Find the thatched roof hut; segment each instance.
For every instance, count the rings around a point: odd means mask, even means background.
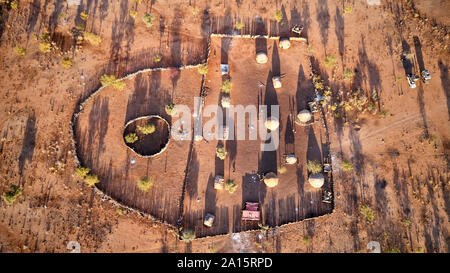
[[[285,158],[285,160],[286,164],[291,165],[296,163],[297,161],[297,157],[293,154],[287,154]]]
[[[271,188],[277,186],[279,180],[276,174],[272,172],[268,172],[264,177],[264,183],[265,183],[267,187]]]
[[[313,188],[321,188],[323,186],[324,182],[324,177],[322,173],[319,173],[315,174],[311,174],[309,177],[309,182]]]
[[[296,121],[300,123],[305,123],[309,122],[312,118],[312,115],[310,111],[305,109],[306,110],[301,110],[297,115]]]
[[[268,57],[266,53],[264,52],[258,52],[256,55],[256,59],[257,63],[262,64],[263,64],[267,63],[268,59]]]
[[[280,48],[285,49],[291,48],[290,47],[290,42],[289,38],[281,38],[279,42],[279,44]]]

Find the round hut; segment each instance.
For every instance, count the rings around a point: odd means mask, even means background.
[[[266,128],[272,131],[277,129],[279,126],[279,122],[280,121],[276,120],[268,119],[270,120],[266,120],[265,125]]]
[[[279,44],[280,48],[285,49],[291,48],[290,47],[290,42],[289,38],[281,38],[279,42]]]
[[[256,59],[257,63],[262,64],[263,64],[267,63],[268,59],[268,57],[266,53],[264,52],[258,52],[256,55]]]
[[[322,173],[318,173],[316,174],[312,174],[309,176],[309,180],[308,180],[310,184],[313,188],[321,188],[323,186],[324,182],[324,177]]]
[[[302,110],[298,113],[296,118],[296,122],[302,124],[308,123],[312,118],[312,115],[310,111],[305,109],[303,110]]]
[[[272,188],[278,185],[279,180],[277,176],[274,172],[268,172],[264,177],[264,183],[265,183],[267,187]]]

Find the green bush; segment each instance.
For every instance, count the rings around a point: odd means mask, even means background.
[[[88,168],[84,168],[86,167],[79,166],[76,170],[75,172],[77,176],[78,176],[83,179],[85,178],[90,171],[90,169]]]
[[[366,221],[370,223],[374,221],[375,215],[374,211],[367,205],[362,205],[360,208],[360,212],[363,217],[364,217]]]
[[[15,53],[19,56],[24,56],[26,53],[26,49],[20,46],[16,46],[14,49]]]
[[[15,10],[18,8],[18,4],[17,1],[13,1],[10,3],[10,7]]]
[[[241,30],[243,29],[245,25],[243,23],[239,22],[238,22],[236,23],[235,23],[234,27],[236,28],[234,29]]]
[[[137,186],[142,192],[146,192],[152,187],[154,183],[154,179],[152,177],[144,176],[137,180]]]
[[[283,174],[287,171],[287,168],[284,166],[280,166],[278,169],[278,173]]]
[[[276,10],[274,16],[276,21],[279,23],[283,20],[284,17],[282,11],[280,10]]]
[[[95,46],[97,46],[102,42],[102,38],[99,36],[93,33],[89,32],[84,32],[84,39],[89,43]]]
[[[139,138],[138,137],[135,133],[130,133],[126,135],[125,138],[125,142],[129,144],[131,144],[137,141],[138,141]]]
[[[147,124],[143,126],[139,126],[138,124],[137,129],[138,131],[145,135],[151,134],[155,132],[156,128],[154,124]]]
[[[341,164],[341,169],[344,171],[350,171],[354,170],[354,169],[353,165],[351,161],[343,160]]]
[[[337,57],[333,55],[329,54],[327,54],[325,58],[325,59],[324,63],[326,67],[333,67],[337,65]]]
[[[98,176],[94,174],[87,174],[85,178],[85,182],[90,186],[92,186],[99,182]]]
[[[118,80],[114,75],[109,75],[105,74],[100,77],[100,81],[102,85],[103,86],[108,87],[106,86],[111,86],[116,89],[121,90],[125,87],[126,83],[122,80]]]
[[[44,53],[48,53],[50,52],[52,47],[50,42],[46,41],[39,43],[39,49]]]
[[[227,190],[230,194],[231,192],[231,194],[235,192],[238,186],[237,185],[234,179],[227,179],[225,183],[225,190]]]
[[[208,71],[208,68],[206,64],[204,65],[202,65],[198,67],[198,72],[202,75],[206,75]]]
[[[13,185],[12,186],[11,184],[10,189],[8,192],[4,192],[2,195],[3,200],[5,201],[7,205],[9,205],[13,204],[18,197],[22,194],[22,190],[19,186]]]
[[[219,159],[224,160],[226,157],[227,153],[225,149],[222,145],[218,145],[220,146],[217,146],[216,151],[216,155]]]
[[[354,71],[351,69],[346,69],[343,74],[345,80],[349,80],[353,79],[354,75]]]
[[[145,13],[142,19],[144,23],[145,23],[148,28],[149,28],[153,26],[153,22],[154,16],[153,14]]]
[[[83,12],[81,12],[80,15],[81,20],[86,21],[88,20],[89,15],[87,13]]]
[[[69,58],[70,57],[66,57],[62,59],[61,65],[65,68],[70,68],[73,64],[73,59]]]
[[[315,160],[308,160],[307,164],[307,168],[310,173],[315,174],[322,172],[322,165],[319,161]]]
[[[130,9],[129,14],[133,19],[135,19],[138,13],[136,10],[131,10]]]
[[[165,110],[168,115],[173,116],[177,113],[176,109],[176,105],[172,103],[170,103],[165,106]]]
[[[311,242],[311,237],[307,236],[309,235],[305,235],[302,237],[302,241],[305,245],[309,245]]]
[[[226,93],[230,93],[232,89],[232,82],[229,80],[225,80],[222,84],[221,88],[222,92]]]
[[[162,59],[162,56],[158,54],[154,56],[154,61],[155,63],[159,63]]]

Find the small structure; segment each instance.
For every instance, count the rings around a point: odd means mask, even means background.
[[[263,64],[267,63],[268,59],[268,57],[266,53],[264,52],[258,52],[256,55],[256,59],[257,63],[262,64]]]
[[[307,123],[312,119],[312,115],[310,111],[305,109],[303,110],[302,110],[297,114],[295,122],[302,125]]]
[[[221,104],[223,108],[229,108],[231,103],[231,98],[229,94],[227,93],[222,93],[221,98]]]
[[[285,49],[291,48],[290,47],[290,42],[289,38],[280,38],[279,44],[280,48]]]
[[[279,126],[279,122],[278,120],[274,120],[270,119],[265,121],[265,125],[266,129],[268,129],[272,131],[277,129]]]
[[[219,175],[218,174],[215,178],[214,185],[214,189],[218,190],[222,190],[224,187],[224,177]]]
[[[292,28],[292,32],[297,33],[299,35],[301,35],[301,33],[303,29],[303,27],[296,25]]]
[[[324,182],[324,177],[322,173],[318,173],[316,174],[311,174],[309,177],[309,181],[310,185],[314,188],[321,188],[323,186]]]
[[[420,78],[415,74],[408,74],[407,76],[407,80],[410,87],[411,88],[416,88],[416,81]]]
[[[297,157],[293,154],[288,154],[286,155],[285,156],[285,163],[289,165],[293,165],[293,164],[297,163]]]
[[[308,102],[308,106],[310,109],[310,111],[314,113],[314,112],[318,112],[318,108],[317,103],[316,101],[310,101],[312,102]]]
[[[221,64],[221,71],[222,75],[226,75],[229,74],[229,68],[228,64]]]
[[[275,173],[274,172],[270,172],[265,175],[264,176],[264,183],[265,183],[267,187],[272,188],[278,185],[279,179]]]
[[[228,126],[223,126],[222,133],[222,135],[219,135],[219,138],[222,140],[228,140],[229,138],[229,133],[230,131]]]
[[[332,193],[330,191],[326,190],[323,192],[323,196],[322,201],[324,203],[331,203],[332,201]]]
[[[254,202],[246,202],[246,204],[244,209],[242,212],[242,220],[250,220],[259,221],[260,217],[260,212],[258,208],[259,204]]]
[[[204,220],[204,225],[208,227],[212,227],[213,224],[215,219],[215,216],[211,214],[207,213]]]
[[[429,71],[430,70],[423,70],[421,74],[422,75],[422,79],[425,84],[429,84],[429,82],[431,79],[431,75]]]
[[[272,79],[273,85],[275,89],[280,88],[282,87],[281,78],[280,76],[274,76]]]

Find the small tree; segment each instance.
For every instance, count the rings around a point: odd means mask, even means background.
[[[352,171],[354,169],[353,166],[352,162],[351,161],[343,160],[341,164],[341,167],[343,171]]]
[[[367,222],[372,223],[374,221],[375,215],[374,211],[367,205],[362,205],[360,208],[360,212],[366,220]]]
[[[158,54],[154,56],[154,61],[155,63],[159,63],[162,59],[162,56]]]
[[[135,19],[138,13],[136,10],[131,10],[130,9],[129,14],[133,19]]]
[[[125,87],[126,83],[122,80],[118,80],[114,75],[109,75],[105,74],[100,77],[100,81],[102,85],[103,86],[108,87],[106,86],[111,86],[116,89],[121,90]]]
[[[305,235],[302,237],[302,241],[305,245],[309,245],[311,242],[311,237],[307,235]]]
[[[224,145],[220,145],[216,147],[216,155],[219,159],[224,160],[227,154],[227,153],[224,147],[222,146]]]
[[[89,32],[84,32],[84,39],[89,43],[95,46],[99,46],[102,41],[102,38],[99,36],[93,33]]]
[[[80,15],[80,19],[84,21],[87,21],[89,16],[86,12],[81,12]]]
[[[77,176],[78,176],[82,179],[84,179],[90,171],[90,169],[88,168],[84,168],[86,167],[79,166],[76,170],[75,172]]]
[[[145,23],[148,28],[152,27],[153,23],[154,15],[149,13],[145,13],[142,19],[144,23]]]
[[[145,135],[151,134],[155,132],[156,128],[154,124],[147,124],[143,126],[139,126],[138,124],[137,129],[138,131]]]
[[[73,59],[69,58],[70,57],[66,57],[62,59],[61,65],[65,68],[70,68],[73,64]]]
[[[222,92],[227,93],[227,94],[231,92],[232,88],[232,82],[229,80],[225,80],[222,84],[221,88]]]
[[[231,194],[233,194],[236,190],[238,186],[237,185],[234,179],[227,179],[225,183],[225,190],[226,190]]]
[[[242,30],[243,29],[245,25],[243,23],[239,22],[238,22],[236,23],[235,24],[235,29],[240,30]]]
[[[87,174],[85,178],[85,182],[90,186],[92,186],[99,182],[98,176],[94,174]]]
[[[320,162],[316,160],[308,160],[307,164],[307,168],[310,173],[315,174],[322,172],[322,166]]]
[[[337,65],[337,57],[333,55],[329,54],[327,54],[325,58],[325,59],[324,63],[326,67],[333,67]]]
[[[146,192],[152,187],[154,183],[154,179],[152,177],[144,176],[137,180],[137,186],[142,192]]]
[[[186,242],[188,243],[195,239],[196,237],[194,231],[190,230],[185,230],[182,232],[181,239],[181,240]]]
[[[276,23],[280,23],[283,19],[284,18],[283,14],[281,10],[277,10],[274,15],[275,19],[278,22]]]
[[[11,184],[10,189],[8,192],[4,192],[2,195],[3,200],[5,201],[7,205],[9,205],[13,204],[18,197],[22,194],[22,190],[19,186],[13,185],[12,186]]]
[[[125,138],[125,142],[129,144],[131,144],[137,141],[138,141],[139,138],[138,137],[135,133],[130,133],[126,135]]]
[[[46,41],[39,43],[39,49],[44,53],[49,53],[51,50],[51,43],[47,41]]]
[[[15,53],[19,56],[24,56],[26,54],[26,50],[25,48],[20,46],[16,46],[14,49]]]
[[[176,106],[175,104],[171,103],[170,103],[165,106],[165,110],[168,115],[173,116],[177,113]]]
[[[198,67],[198,72],[202,75],[206,75],[208,71],[208,68],[206,64],[202,65]]]

